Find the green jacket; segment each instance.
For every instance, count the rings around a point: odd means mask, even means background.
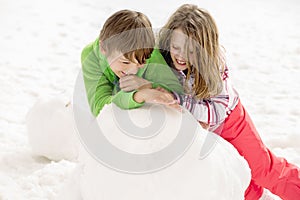
[[[84,80],[88,101],[92,112],[96,117],[105,104],[115,103],[118,106],[123,109],[128,109],[141,107],[144,103],[138,103],[134,101],[133,96],[136,91],[128,92],[121,91],[118,86],[119,79],[111,69],[104,55],[100,53],[99,44],[99,39],[96,39],[95,41],[84,48],[81,55],[81,60]],[[158,49],[155,48],[149,59],[147,59],[145,66],[139,69],[136,75],[152,82],[153,88],[160,86],[170,91],[174,91],[178,93],[182,93],[183,89],[177,78],[170,69]]]

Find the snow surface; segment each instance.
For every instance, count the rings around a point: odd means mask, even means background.
[[[25,122],[28,112],[36,103],[41,96],[64,97],[71,98],[75,81],[80,68],[80,54],[83,47],[96,38],[105,19],[117,10],[126,8],[138,10],[145,13],[151,20],[154,28],[160,28],[175,9],[183,3],[194,3],[210,11],[218,25],[220,33],[220,39],[227,52],[228,65],[231,71],[231,77],[239,93],[244,104],[266,144],[276,155],[283,156],[300,167],[300,143],[299,124],[300,109],[298,105],[300,94],[300,83],[299,79],[300,71],[300,23],[299,18],[300,2],[296,0],[267,0],[263,1],[255,0],[246,2],[235,0],[214,1],[202,0],[185,1],[181,0],[175,2],[161,1],[136,2],[120,0],[102,2],[96,1],[71,0],[61,1],[56,0],[48,1],[29,0],[25,1],[16,1],[0,0],[0,21],[1,25],[0,46],[1,57],[0,62],[1,75],[0,83],[0,199],[6,200],[17,199],[54,199],[58,197],[62,199],[75,199],[80,197],[77,192],[67,194],[62,191],[78,191],[78,185],[69,183],[75,183],[79,180],[75,175],[80,173],[81,167],[77,162],[65,160],[53,161],[35,155],[29,144]]]
[[[198,123],[188,111],[181,113],[169,108],[162,109],[158,106],[154,107],[150,105],[146,105],[139,109],[127,111],[122,110],[113,105],[107,105],[96,118],[102,133],[111,144],[125,152],[136,155],[145,155],[157,152],[160,156],[157,157],[162,160],[171,157],[173,151],[168,151],[168,156],[162,156],[165,150],[175,143],[180,131],[181,127],[186,127],[182,133],[183,137],[188,138],[194,135],[188,143],[186,150],[182,151],[183,155],[176,157],[176,161],[167,165],[158,165],[160,168],[152,173],[142,173],[148,170],[142,171],[138,174],[129,174],[136,171],[124,171],[128,173],[119,173],[125,169],[124,165],[116,165],[108,167],[101,164],[95,160],[95,155],[91,156],[87,149],[81,149],[79,161],[83,164],[83,169],[80,179],[80,187],[83,200],[105,199],[110,200],[129,199],[157,200],[174,199],[187,199],[191,200],[206,199],[211,199],[238,200],[243,199],[244,193],[250,182],[251,177],[250,170],[246,161],[241,157],[233,146],[221,138],[202,129]],[[159,134],[146,140],[125,136],[123,132],[126,131],[126,125],[122,124],[115,118],[124,113],[128,112],[133,123],[131,128],[147,128],[155,124],[153,115],[164,125],[158,130]],[[205,157],[201,157],[200,153],[204,145],[207,142],[206,138],[208,134],[216,140],[211,145],[210,153]],[[153,155],[144,160],[150,162],[144,166],[150,171],[152,170],[147,167],[160,162]],[[131,163],[135,163],[132,167],[136,167],[139,163],[139,158],[130,157]],[[117,158],[119,162],[126,157],[121,152]],[[182,145],[181,138],[176,146],[177,150]],[[110,155],[107,147],[100,150]]]

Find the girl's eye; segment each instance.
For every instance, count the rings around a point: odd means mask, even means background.
[[[122,63],[127,65],[131,63],[130,62],[124,61]]]
[[[172,48],[176,50],[180,49],[179,48],[178,46],[172,45]]]

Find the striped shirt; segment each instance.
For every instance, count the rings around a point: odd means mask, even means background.
[[[237,92],[230,83],[227,65],[222,75],[223,85],[222,92],[218,95],[210,98],[204,99],[198,99],[190,94],[185,94],[181,95],[174,93],[175,98],[177,99],[178,103],[190,111],[197,120],[204,123],[209,124],[210,130],[213,130],[219,126],[228,116],[238,103],[239,99],[239,96]],[[182,85],[186,82],[186,75],[181,71],[174,71]],[[192,76],[186,85],[191,89],[193,82]]]

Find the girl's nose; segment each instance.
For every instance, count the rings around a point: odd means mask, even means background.
[[[183,60],[185,59],[185,53],[183,51],[179,51],[177,55],[178,57],[176,58]]]
[[[176,54],[174,55],[178,55],[176,56],[182,59],[185,57],[185,54],[182,48],[178,48],[174,53]]]

